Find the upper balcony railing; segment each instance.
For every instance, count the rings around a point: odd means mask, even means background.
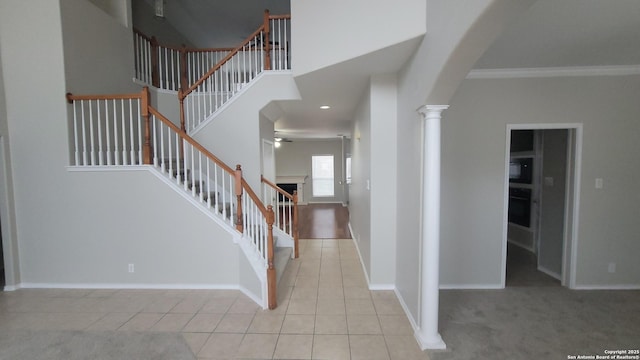
[[[185,97],[192,92],[207,93],[210,107],[201,102],[200,116],[205,108],[217,108],[242,87],[264,70],[289,70],[291,65],[290,58],[290,15],[271,16],[266,10],[263,24],[251,35],[236,48],[213,48],[203,49],[167,46],[160,44],[155,37],[147,36],[138,30],[134,30],[134,48],[135,76],[137,80],[160,89],[175,91],[182,89]],[[217,72],[217,79],[210,79],[213,72]],[[197,114],[195,103],[193,109]]]

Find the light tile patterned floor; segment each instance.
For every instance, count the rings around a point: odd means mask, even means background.
[[[427,355],[419,350],[410,325],[394,293],[390,291],[369,291],[355,247],[351,240],[300,240],[300,259],[291,261],[280,282],[278,308],[272,311],[263,310],[239,291],[223,290],[24,290],[0,293],[0,329],[114,331],[181,332],[199,360],[240,358],[245,359],[428,359]]]

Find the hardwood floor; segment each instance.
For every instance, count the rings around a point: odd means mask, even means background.
[[[300,239],[350,239],[351,236],[348,225],[349,221],[349,215],[348,208],[338,204],[311,204],[309,205],[303,205],[299,206],[299,221],[298,226]]]

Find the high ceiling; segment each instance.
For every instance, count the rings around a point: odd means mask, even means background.
[[[640,65],[640,0],[538,0],[522,17],[513,22],[476,63],[475,69],[490,69],[620,65]],[[288,114],[276,123],[276,129],[284,131],[283,135],[291,138],[324,137],[334,137],[340,134],[348,135],[354,110],[367,87],[369,74],[397,71],[418,43],[414,42],[325,69],[321,72],[297,79],[304,99],[298,102],[284,102],[278,105]],[[180,0],[166,0],[167,20],[196,46],[207,47],[233,46],[250,34],[261,22],[264,9],[269,8],[272,14],[286,14],[290,9],[288,0],[236,0],[228,1]],[[333,106],[330,111],[322,112],[317,109],[321,103],[327,103]]]
[[[636,0],[538,0],[523,16],[506,29],[503,33],[476,63],[475,69],[529,68],[617,65],[640,65],[640,1]]]
[[[166,20],[196,46],[201,48],[214,47],[235,47],[250,34],[254,32],[263,21],[264,10],[268,9],[272,15],[290,14],[290,0],[232,0],[228,1],[220,0],[164,0]],[[152,8],[155,0],[145,0]]]

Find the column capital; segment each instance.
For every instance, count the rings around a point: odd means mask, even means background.
[[[423,105],[417,109],[417,113],[418,112],[422,115],[424,119],[431,116],[436,115],[439,117],[442,112],[443,111],[449,108],[449,105]]]

